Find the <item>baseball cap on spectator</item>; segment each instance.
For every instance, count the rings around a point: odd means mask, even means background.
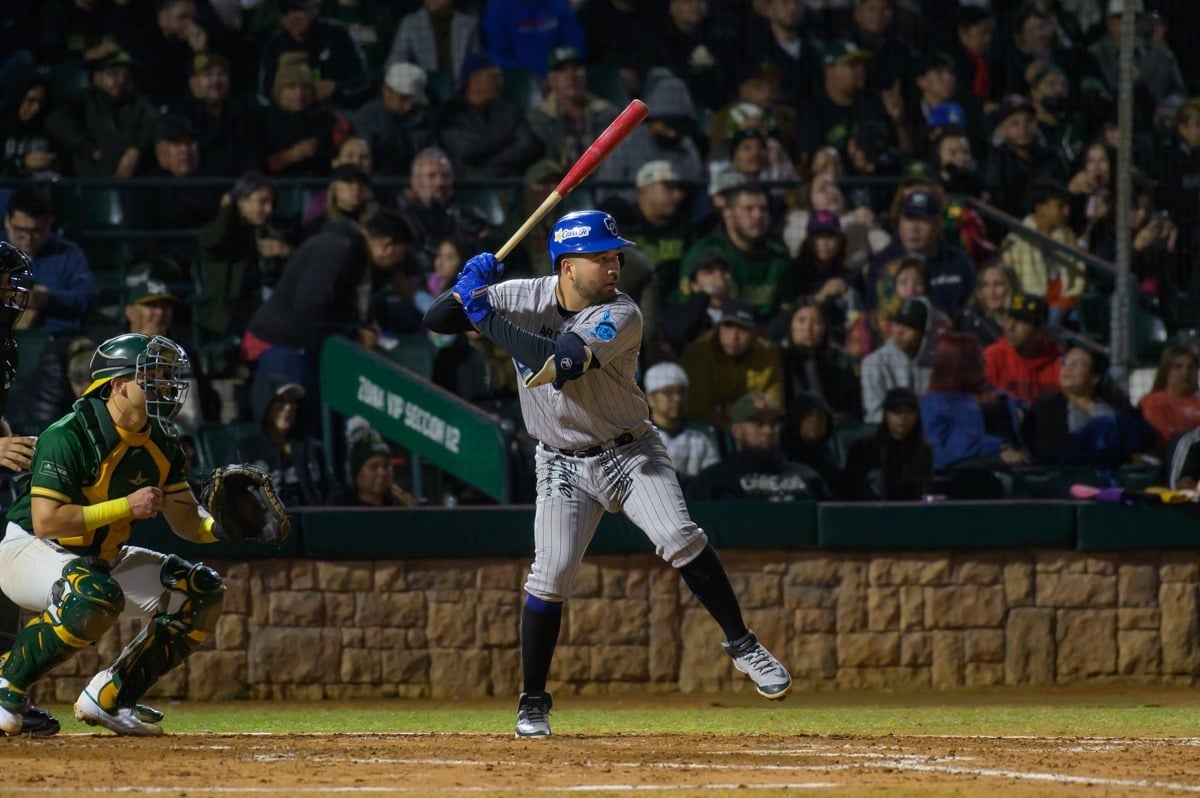
[[[547,58],[547,66],[550,71],[556,70],[562,66],[569,63],[583,64],[584,62],[582,54],[576,47],[565,45],[552,49]]]
[[[464,58],[460,73],[459,88],[461,90],[465,89],[472,75],[485,69],[498,66],[498,64],[491,56],[484,52],[475,52],[469,54]]]
[[[918,61],[916,70],[915,77],[919,77],[923,76],[929,72],[938,69],[947,69],[951,71],[956,71],[956,66],[952,57],[942,51],[933,51],[926,54]]]
[[[820,210],[810,212],[807,223],[806,232],[810,235],[821,233],[833,233],[838,235],[842,235],[842,228],[838,217],[834,212]]]
[[[390,462],[392,455],[391,450],[387,443],[375,434],[369,434],[356,441],[351,447],[347,458],[351,482],[355,479],[363,467],[370,458],[377,456],[385,456]]]
[[[939,218],[942,211],[941,204],[936,194],[928,191],[915,191],[904,199],[901,208],[902,217],[930,220]]]
[[[301,10],[314,8],[319,5],[319,0],[279,0],[278,7],[280,14],[286,13],[293,10]]]
[[[671,122],[682,122],[695,123],[697,116],[694,103],[686,83],[668,70],[660,68],[653,68],[647,73],[645,102],[649,110],[648,120],[661,120]]]
[[[896,412],[903,409],[910,409],[919,412],[919,399],[914,391],[905,387],[896,387],[891,389],[886,393],[883,404],[883,410],[886,412]]]
[[[126,276],[126,305],[143,304],[167,301],[177,306],[181,305],[181,300],[170,288],[167,282],[158,274],[154,270],[153,265],[148,265],[143,268]]]
[[[1001,123],[1014,113],[1025,112],[1035,116],[1036,112],[1031,101],[1023,95],[1015,94],[1009,94],[1003,98],[1000,107],[997,118],[997,124]]]
[[[930,129],[937,129],[948,127],[962,128],[966,123],[965,113],[962,107],[957,103],[950,101],[939,104],[930,109],[926,116],[926,123]]]
[[[1050,75],[1057,74],[1065,78],[1067,77],[1066,72],[1059,66],[1052,62],[1046,61],[1034,72],[1029,83],[1031,89],[1039,84],[1043,80]]]
[[[1049,315],[1048,304],[1044,298],[1034,294],[1019,292],[1012,295],[1007,313],[1010,318],[1035,324],[1044,324],[1048,321]]]
[[[85,62],[85,66],[91,71],[97,71],[109,68],[122,66],[134,69],[141,67],[130,54],[114,43],[109,43],[97,56]]]
[[[190,121],[187,117],[177,114],[167,114],[160,118],[159,127],[156,140],[181,142],[186,141],[194,141],[196,137],[194,129]]]
[[[902,302],[899,310],[892,316],[891,321],[896,324],[900,324],[922,332],[925,331],[929,316],[929,306],[922,298],[910,297]]]
[[[777,421],[784,416],[784,411],[778,404],[765,393],[755,391],[744,394],[736,400],[731,408],[730,417],[732,422],[739,423],[752,420]]]
[[[755,329],[757,325],[754,314],[753,306],[748,302],[735,299],[729,299],[723,305],[719,324],[734,324],[749,329]]]
[[[398,62],[390,65],[387,69],[384,81],[388,88],[399,94],[413,97],[419,103],[426,103],[427,99],[425,91],[427,82],[427,78],[423,69],[417,65],[405,62]]]
[[[644,378],[645,393],[650,394],[666,388],[678,386],[686,389],[689,385],[689,380],[685,371],[679,364],[672,362],[662,362],[650,367],[646,372]]]
[[[681,183],[682,178],[671,161],[665,160],[653,160],[645,163],[638,169],[635,179],[635,184],[637,188],[664,183]]]
[[[1108,0],[1106,12],[1107,16],[1120,16],[1125,12],[1126,6],[1131,5],[1133,13],[1138,14],[1142,14],[1144,10],[1143,0]]]
[[[369,177],[360,167],[352,163],[343,163],[334,168],[330,174],[330,181],[355,182],[363,184],[369,184]]]
[[[299,383],[285,383],[276,388],[271,402],[280,401],[298,404],[303,401],[306,396],[306,391]]]
[[[201,53],[194,56],[191,63],[191,74],[195,75],[203,72],[215,66],[220,67],[228,73],[231,69],[229,60],[223,55],[216,53]]]
[[[549,159],[542,159],[529,166],[523,176],[523,181],[527,185],[544,182],[552,178],[556,183],[563,177],[565,171],[559,162]]]
[[[852,40],[846,39],[836,39],[828,43],[824,50],[823,61],[824,66],[830,66],[847,61],[865,61],[871,57],[871,51],[864,49]]]
[[[740,144],[749,139],[756,139],[765,144],[767,140],[766,134],[755,126],[738,130],[730,137],[729,152],[734,154]]]
[[[714,197],[718,195],[747,184],[749,182],[744,174],[731,168],[725,168],[715,174],[710,181],[708,192],[710,197]]]

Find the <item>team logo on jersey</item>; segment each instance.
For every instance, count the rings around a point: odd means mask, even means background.
[[[573,366],[573,360],[569,357],[563,357],[559,362],[559,366],[560,370],[565,371],[569,371]]]
[[[557,230],[554,233],[554,237],[555,243],[561,243],[567,240],[587,237],[590,233],[591,227],[587,225],[580,225],[574,227]]]
[[[62,479],[67,479],[69,475],[68,471],[65,467],[49,461],[42,461],[40,469],[42,474],[55,477]]]
[[[616,335],[617,331],[616,326],[611,320],[611,312],[606,310],[602,314],[601,319],[592,330],[592,334],[597,338],[603,341],[611,341]]]
[[[130,479],[130,483],[135,486],[139,486],[147,482],[147,478],[143,476],[142,472],[139,469],[135,476]]]

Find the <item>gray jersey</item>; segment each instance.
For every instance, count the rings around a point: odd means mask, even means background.
[[[526,389],[521,379],[519,395],[526,428],[531,436],[549,446],[564,449],[582,449],[614,439],[646,422],[649,415],[645,397],[635,380],[642,330],[642,315],[637,305],[629,296],[618,291],[613,299],[566,317],[560,312],[555,293],[558,275],[539,278],[509,280],[489,287],[489,298],[495,311],[519,328],[554,340],[568,330],[580,336],[601,365],[599,369],[590,369],[579,378],[567,381],[560,390],[549,384]],[[517,369],[522,378],[526,371],[518,362]]]

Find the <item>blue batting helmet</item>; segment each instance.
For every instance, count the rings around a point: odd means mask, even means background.
[[[550,258],[553,268],[557,269],[561,257],[573,254],[603,252],[628,246],[635,246],[635,243],[620,237],[616,222],[610,214],[595,210],[584,210],[567,213],[557,221],[551,231],[548,244]]]

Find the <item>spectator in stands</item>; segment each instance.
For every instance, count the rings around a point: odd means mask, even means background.
[[[340,143],[330,164],[330,177],[332,182],[332,173],[342,166],[351,166],[367,181],[368,187],[375,170],[373,153],[366,139],[355,135],[347,138]],[[302,224],[307,227],[315,223],[329,211],[328,202],[331,195],[330,187],[326,186],[314,193],[309,199],[302,216]],[[343,176],[349,176],[351,172],[343,171]]]
[[[547,73],[547,59],[553,50],[562,46],[573,47],[581,51],[585,46],[585,33],[576,16],[572,4],[566,0],[490,0],[482,15],[482,28],[488,53],[501,69],[524,69],[542,78]]]
[[[961,470],[1000,470],[1030,463],[1018,430],[1019,409],[1012,399],[989,384],[985,371],[985,361],[978,342],[972,335],[949,333],[940,339],[934,352],[928,390],[920,400],[921,417],[926,435],[932,445],[934,470],[940,471],[954,467]]]
[[[1052,63],[1040,64],[1031,65],[1032,74],[1029,83],[1029,96],[1035,112],[1039,141],[1062,161],[1068,164],[1075,162],[1082,150],[1085,142],[1082,119],[1073,111],[1067,74],[1062,68]]]
[[[861,296],[857,288],[858,276],[847,264],[847,242],[837,215],[829,211],[815,211],[808,214],[808,230],[794,266],[794,284],[799,296],[808,296],[822,306],[823,317],[828,324],[830,338],[838,347],[849,347],[857,353],[865,354],[870,349],[870,341],[859,335],[859,326],[866,324]]]
[[[950,109],[949,105],[957,95],[957,83],[954,60],[948,55],[940,52],[926,54],[917,64],[914,75],[916,91],[910,93],[912,100],[911,107],[907,109],[905,119],[912,128],[910,136],[914,146],[913,155],[925,159],[936,144],[932,133],[940,128],[934,127],[943,121],[940,117],[940,113],[947,113]],[[962,130],[966,127],[966,116],[960,104],[955,104],[962,115],[961,120],[949,120]],[[936,118],[933,113],[938,108],[942,109]]]
[[[640,94],[641,75],[636,66],[630,63],[628,40],[633,32],[643,30],[651,24],[651,15],[657,10],[637,0],[590,0],[577,8],[577,17],[585,32],[585,50],[589,65],[616,71],[631,97]]]
[[[1045,298],[1036,295],[1018,292],[1012,296],[1006,316],[1004,336],[986,348],[983,353],[986,360],[986,375],[988,382],[1011,397],[1023,407],[1028,407],[1038,396],[1059,391],[1062,350],[1049,335],[1047,329],[1049,310]]]
[[[48,427],[64,415],[91,384],[91,362],[97,343],[85,335],[61,337],[36,354],[37,365],[13,386],[5,413],[5,419],[13,429],[28,435],[39,435]],[[23,350],[23,356],[29,357],[31,353]]]
[[[871,58],[867,64],[866,89],[873,96],[888,90],[897,90],[900,83],[906,83],[912,80],[912,66],[917,57],[911,44],[900,37],[895,25],[895,0],[855,0],[853,15],[853,28],[849,36],[859,47],[871,53]]]
[[[1195,490],[1200,482],[1200,426],[1177,437],[1175,444],[1167,453],[1169,458],[1166,463],[1167,483],[1170,490]]]
[[[356,135],[366,140],[370,151],[375,156],[378,174],[393,177],[408,173],[416,153],[433,144],[435,137],[435,114],[429,104],[426,92],[426,74],[420,67],[410,63],[398,62],[390,64],[385,74],[379,97],[367,103],[349,117]]]
[[[784,377],[784,406],[791,410],[795,397],[803,393],[819,396],[827,403],[836,421],[859,420],[862,416],[862,395],[857,362],[839,346],[829,340],[826,318],[826,306],[814,298],[800,299],[790,314],[790,322],[781,352]]]
[[[333,498],[329,504],[346,507],[394,507],[410,505],[412,497],[408,495],[394,483],[391,447],[376,433],[372,431],[365,434],[350,446],[347,456],[347,487]]]
[[[240,336],[248,319],[264,300],[264,287],[273,282],[263,272],[263,261],[290,257],[291,249],[288,244],[266,237],[262,233],[272,214],[277,196],[274,184],[263,175],[251,172],[242,176],[222,199],[216,217],[200,231],[199,239],[204,255],[203,265],[199,272],[198,302],[195,311],[197,324],[202,331],[211,337]]]
[[[591,94],[586,87],[586,71],[581,52],[568,46],[553,49],[548,57],[544,96],[540,105],[530,110],[527,116],[528,125],[542,143],[545,157],[566,164],[574,163],[617,115],[618,111],[609,101]]]
[[[954,55],[959,89],[960,103],[965,109],[977,103],[984,113],[990,113],[996,106],[996,100],[1000,95],[1000,80],[996,77],[992,52],[995,29],[994,11],[988,7],[960,5],[956,24],[957,46]]]
[[[1151,31],[1141,0],[1128,0],[1139,17],[1133,52],[1134,78],[1137,84],[1148,92],[1156,104],[1173,94],[1185,95],[1189,93],[1175,55],[1164,41],[1148,36]],[[1126,4],[1125,0],[1109,0],[1105,20],[1106,36],[1092,45],[1089,50],[1101,77],[1109,90],[1114,96],[1118,93],[1121,15]]]
[[[361,226],[379,210],[379,203],[375,201],[370,184],[370,178],[363,170],[353,163],[344,163],[335,167],[331,173],[323,211],[306,225],[303,238],[307,238],[330,225],[336,225],[341,219],[348,219]]]
[[[682,260],[682,273],[688,277],[701,258],[713,253],[719,254],[729,265],[741,299],[752,303],[759,319],[767,319],[774,315],[784,303],[795,296],[786,248],[770,235],[767,192],[761,186],[746,184],[729,191],[725,208],[721,211],[722,223],[713,232],[694,243]]]
[[[891,336],[892,319],[906,299],[928,295],[928,272],[924,263],[916,257],[903,256],[885,264],[876,282],[878,301],[873,311],[866,314],[870,338],[874,340],[885,340]],[[935,310],[934,332],[941,330],[947,317]]]
[[[1144,418],[1156,431],[1156,447],[1159,452],[1165,452],[1167,443],[1175,436],[1200,426],[1200,385],[1197,378],[1200,373],[1200,358],[1192,346],[1185,344],[1176,344],[1167,347],[1162,354],[1150,392],[1140,399],[1139,408]]]
[[[241,347],[247,361],[255,362],[255,383],[270,375],[280,375],[300,384],[313,398],[310,408],[314,420],[319,403],[317,365],[322,343],[333,334],[356,336],[366,316],[365,299],[371,283],[371,271],[388,272],[404,257],[409,234],[401,220],[390,212],[380,212],[362,228],[345,218],[309,239],[293,253],[271,295],[251,317]]]
[[[272,97],[274,102],[263,113],[263,141],[268,171],[271,175],[285,177],[311,176],[325,174],[335,151],[349,134],[349,125],[340,115],[317,105],[314,75],[298,54],[285,55],[274,77]]]
[[[691,342],[720,322],[724,304],[737,290],[728,265],[723,257],[715,253],[708,253],[698,259],[681,296],[664,309],[663,332],[672,356],[680,356]]]
[[[208,33],[197,21],[197,5],[195,0],[160,0],[151,14],[143,6],[141,22],[123,41],[125,48],[137,62],[148,67],[139,74],[139,89],[154,106],[161,107],[174,100],[188,80],[194,58],[210,49]]]
[[[818,45],[805,30],[805,0],[769,0],[765,4],[765,15],[751,24],[749,39],[743,48],[741,74],[757,74],[766,68],[778,72],[778,90],[780,102],[792,108],[798,108],[811,101],[817,92],[816,78],[821,73],[821,57]]]
[[[262,102],[274,96],[277,84],[276,75],[286,61],[292,64],[303,63],[319,76],[313,87],[317,104],[332,103],[340,108],[354,109],[367,99],[372,85],[363,54],[343,24],[318,18],[319,0],[279,0],[279,29],[267,38],[260,56],[258,91]]]
[[[376,269],[372,275],[374,290],[370,299],[369,320],[378,326],[382,334],[394,337],[422,332],[424,314],[436,297],[426,290],[426,282],[423,274],[408,262],[407,255],[411,242],[404,238],[398,238],[397,243],[403,251],[401,258],[388,269]],[[402,225],[399,230],[407,232]]]
[[[541,159],[525,170],[519,202],[509,209],[497,235],[498,240],[505,240],[529,218],[557,185],[566,172],[565,165],[550,159]],[[555,219],[553,214],[548,214],[535,225],[507,258],[505,272],[509,276],[544,276],[553,273],[546,244]],[[468,258],[471,251],[478,251],[477,246],[466,253]]]
[[[873,211],[868,207],[852,208],[837,183],[837,173],[817,171],[810,181],[801,184],[798,190],[798,208],[787,215],[783,232],[783,239],[792,257],[798,257],[805,239],[811,214],[820,210],[837,215],[842,232],[846,240],[847,264],[856,271],[866,266],[875,254],[888,246],[891,237],[879,224]]]
[[[688,420],[684,413],[689,385],[687,374],[681,366],[674,362],[664,361],[651,366],[644,374],[644,388],[650,412],[650,419],[668,451],[674,468],[682,482],[721,460],[714,428],[709,425]]]
[[[1113,197],[1115,185],[1113,164],[1115,157],[1102,139],[1097,139],[1090,144],[1084,152],[1082,168],[1073,176],[1067,187],[1070,200],[1070,216],[1077,220],[1080,227],[1080,239],[1087,241],[1088,250],[1099,257],[1112,260],[1115,254],[1111,248],[1104,253],[1096,246],[1103,239],[1115,238],[1114,203]]]
[[[874,259],[866,277],[864,300],[868,308],[874,308],[880,299],[876,284],[883,267],[895,258],[907,255],[924,261],[928,272],[929,298],[935,308],[953,319],[973,294],[975,283],[974,265],[962,250],[945,242],[942,237],[942,205],[936,194],[918,189],[902,200],[896,239]]]
[[[1038,142],[1036,111],[1028,99],[1019,95],[1008,95],[1004,100],[998,113],[996,134],[1001,143],[990,149],[986,161],[983,180],[994,205],[1012,215],[1022,217],[1030,210],[1027,203],[1033,184],[1041,179],[1065,183],[1069,179],[1066,163],[1058,153],[1047,148]]]
[[[321,9],[321,16],[327,21],[340,23],[345,26],[355,44],[362,53],[368,76],[382,75],[386,63],[392,63],[386,57],[392,44],[397,27],[397,20],[393,7],[397,4],[373,0],[324,0]]]
[[[1036,62],[1055,63],[1070,74],[1074,83],[1082,77],[1079,56],[1087,54],[1076,49],[1071,42],[1062,39],[1060,29],[1052,13],[1047,7],[1036,2],[1025,2],[1012,19],[1011,29],[1012,33],[1011,39],[1001,43],[998,53],[998,68],[995,76],[1000,82],[999,89],[1002,94],[1023,94],[1027,91],[1029,67]]]
[[[473,252],[473,243],[452,234],[441,238],[438,243],[432,270],[427,279],[425,288],[431,296],[436,297],[453,286],[463,265]]]
[[[19,328],[39,328],[54,338],[77,336],[83,332],[88,315],[97,304],[99,293],[96,281],[83,250],[75,244],[53,233],[52,207],[46,195],[32,186],[24,186],[14,191],[9,199],[4,222],[6,240],[30,257],[35,282],[26,309],[18,323]]]
[[[600,205],[601,209],[613,215],[624,237],[637,243],[639,252],[648,258],[653,267],[662,303],[678,290],[681,261],[692,241],[692,227],[686,217],[686,201],[689,195],[688,187],[670,160],[649,161],[639,169],[635,178],[636,200],[631,203],[614,194]]]
[[[252,111],[239,100],[231,97],[230,63],[223,55],[207,53],[194,56],[190,62],[190,74],[186,82],[189,91],[170,104],[168,113],[188,120],[196,136],[200,159],[198,175],[231,177],[261,166],[262,155],[259,149],[257,124]]]
[[[280,501],[287,507],[324,505],[338,490],[337,480],[327,467],[322,447],[316,438],[308,435],[303,425],[305,414],[299,411],[308,395],[303,387],[277,376],[255,381],[251,396],[254,418],[260,429],[234,442],[233,461],[253,464],[270,473]]]
[[[400,216],[410,230],[416,248],[412,255],[423,271],[430,272],[436,252],[433,247],[440,238],[452,234],[479,241],[489,234],[487,219],[474,207],[454,200],[455,170],[446,152],[432,146],[419,152],[413,159],[409,187],[399,200]]]
[[[80,62],[95,57],[97,50],[116,40],[123,40],[136,20],[135,11],[144,11],[144,5],[132,8],[125,4],[113,3],[77,2],[73,0],[69,2],[23,3],[5,3],[7,7],[17,10],[24,6],[32,6],[34,18],[21,20],[25,24],[19,32],[22,45],[38,52],[43,63]],[[30,33],[39,27],[40,22],[41,41],[30,41]]]
[[[723,460],[702,470],[683,487],[687,501],[738,500],[798,501],[831,499],[831,492],[820,474],[808,466],[788,460],[780,444],[780,422],[785,413],[776,401],[762,392],[752,391],[741,395],[731,406],[729,433],[736,449]]]
[[[702,0],[667,0],[665,14],[654,15],[643,29],[631,32],[631,60],[649,87],[649,70],[658,67],[665,68],[684,82],[691,97],[700,108],[713,112],[721,107],[733,93],[736,64],[736,44],[709,14],[709,3]]]
[[[431,380],[437,385],[453,393],[460,398],[512,422],[517,429],[521,429],[517,377],[510,355],[479,333],[469,331],[454,337],[453,341],[439,349],[435,355]]]
[[[893,388],[886,394],[883,405],[883,418],[873,434],[855,441],[849,448],[842,481],[842,498],[853,501],[914,501],[931,492],[933,483],[933,450],[923,431],[919,400],[914,392],[906,388]]]
[[[1166,211],[1173,222],[1181,228],[1180,247],[1183,259],[1189,262],[1200,252],[1200,191],[1195,190],[1200,183],[1200,98],[1189,100],[1175,114],[1172,138],[1164,144],[1157,167],[1158,186],[1156,192],[1156,203]]]
[[[501,177],[516,177],[541,156],[544,147],[522,116],[522,110],[502,97],[503,74],[496,61],[486,54],[472,54],[465,59],[459,86],[459,94],[442,106],[437,124],[439,141],[454,163],[456,173],[466,180],[491,179]]]
[[[1154,432],[1132,408],[1127,397],[1106,378],[1107,360],[1097,352],[1077,343],[1068,347],[1062,360],[1059,391],[1038,396],[1022,420],[1023,439],[1027,441],[1034,463],[1084,465],[1102,470],[1114,469],[1129,462],[1135,453],[1148,450],[1153,444]]]
[[[981,268],[977,274],[977,287],[975,293],[956,320],[955,327],[957,331],[974,335],[985,348],[999,340],[1004,334],[1007,312],[1012,298],[1018,291],[1015,274],[1001,261],[992,261]]]
[[[687,346],[680,361],[688,375],[690,384],[687,409],[688,418],[711,424],[719,430],[725,430],[729,425],[731,409],[738,398],[749,391],[764,392],[777,405],[782,406],[784,387],[782,366],[777,348],[760,336],[752,305],[744,301],[731,299],[724,302],[721,317],[715,328],[702,334]]]
[[[863,419],[870,423],[879,423],[882,418],[884,400],[888,391],[897,387],[907,388],[917,393],[923,393],[929,382],[931,371],[925,354],[936,346],[932,333],[935,317],[933,308],[925,297],[913,297],[904,301],[893,318],[890,337],[884,345],[864,357],[861,366],[861,376]]]
[[[12,83],[5,91],[5,97],[0,109],[0,178],[24,178],[54,175],[62,169],[59,156],[46,129],[46,120],[50,105],[50,85],[47,79],[32,71]]]
[[[643,98],[649,110],[647,120],[632,132],[616,151],[599,166],[594,174],[597,180],[616,183],[634,183],[637,171],[646,163],[657,160],[670,161],[683,181],[691,185],[701,185],[704,181],[703,159],[693,138],[697,128],[698,119],[691,95],[686,84],[678,78],[661,70],[654,70],[645,78],[646,92]],[[624,196],[631,201],[634,192],[625,192]],[[602,197],[615,192],[610,191],[598,193]]]
[[[772,149],[779,153],[781,146],[776,139],[772,145],[772,138],[757,127],[752,126],[737,131],[722,144],[718,152],[710,154],[710,172],[730,169],[744,177],[748,183],[765,182],[776,180],[794,180],[796,176],[785,156],[783,160],[789,164],[785,173],[777,173],[780,164],[772,164]],[[783,201],[784,191],[780,189],[772,189],[767,193],[771,230],[778,230],[782,228],[783,215],[786,209]],[[723,161],[720,155],[728,152],[728,161]]]
[[[153,145],[158,126],[158,112],[147,100],[134,92],[132,70],[137,65],[128,53],[111,44],[100,50],[100,54],[86,63],[91,75],[91,85],[63,106],[53,111],[46,120],[46,129],[69,161],[71,170],[76,177],[105,177],[128,178],[135,175],[140,164]]]
[[[454,0],[423,0],[423,7],[404,16],[401,20],[387,58],[388,66],[398,62],[411,62],[428,73],[436,72],[449,77],[460,75],[466,55],[481,51],[479,22],[476,16],[456,10]]]
[[[1058,324],[1073,311],[1087,284],[1087,268],[1083,262],[1055,251],[1048,251],[1040,244],[1010,232],[1003,242],[1001,257],[1014,271],[1022,291],[1043,298],[1049,306],[1051,323]],[[1075,235],[1065,223],[1069,214],[1068,193],[1060,183],[1040,182],[1033,186],[1031,201],[1032,213],[1022,221],[1025,227],[1051,239],[1067,245],[1074,245]]]
[[[816,393],[802,392],[795,395],[786,407],[781,427],[780,439],[785,455],[788,459],[808,466],[821,475],[828,486],[836,485],[840,477],[839,468],[834,456],[832,441],[835,423],[833,413],[826,400]]]
[[[796,154],[802,163],[810,162],[821,147],[830,146],[845,154],[849,137],[856,128],[867,126],[882,127],[891,131],[891,122],[879,98],[865,92],[867,62],[872,57],[870,52],[850,40],[839,39],[828,43],[823,56],[823,83],[813,102],[798,109]]]

